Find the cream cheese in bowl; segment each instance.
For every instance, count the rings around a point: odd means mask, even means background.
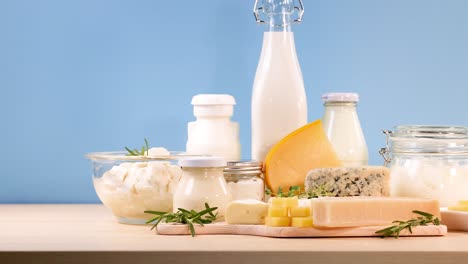
[[[97,194],[99,198],[105,206],[111,209],[113,213],[121,223],[136,224],[144,224],[152,216],[143,212],[146,210],[172,212],[173,194],[182,174],[182,170],[177,164],[179,158],[193,156],[180,152],[170,152],[163,148],[153,148],[148,150],[147,156],[126,156],[126,152],[107,152],[91,153],[85,156],[92,161],[93,171],[93,183]]]

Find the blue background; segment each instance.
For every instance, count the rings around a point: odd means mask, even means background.
[[[154,145],[162,145],[172,150],[184,150],[186,140],[186,124],[193,119],[190,99],[196,93],[230,93],[237,99],[234,119],[240,123],[244,159],[250,157],[250,99],[253,80],[261,48],[263,27],[255,24],[252,14],[253,1],[242,0],[166,1],[143,0],[137,1],[95,0],[0,0],[0,118],[1,168],[0,203],[78,203],[99,202],[92,186],[90,164],[82,155],[94,151],[121,150],[125,146],[140,146],[145,136]],[[399,124],[449,124],[468,125],[468,15],[468,0],[304,0],[306,11],[303,23],[295,27],[297,51],[302,68],[308,98],[310,122],[322,116],[321,94],[330,91],[355,91],[360,93],[359,113],[370,151],[372,164],[382,164],[377,151],[386,142],[380,131]]]

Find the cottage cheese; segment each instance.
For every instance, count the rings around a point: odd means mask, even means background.
[[[173,193],[181,176],[181,168],[164,161],[153,161],[151,162],[127,162],[114,167],[108,171],[104,173],[102,177],[94,179],[94,185],[97,193],[103,204],[110,208],[117,217],[131,219],[149,219],[150,215],[144,213],[145,210],[152,210],[170,212],[172,211],[172,203]]]

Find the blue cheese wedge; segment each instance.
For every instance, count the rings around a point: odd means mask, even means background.
[[[362,167],[347,167],[325,168],[316,169],[312,170],[307,174],[305,182],[305,191],[311,193],[319,193],[326,194],[326,196],[338,197],[357,196],[389,196],[390,192],[390,172],[387,167],[379,166],[364,166]]]

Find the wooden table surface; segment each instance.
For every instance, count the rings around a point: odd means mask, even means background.
[[[450,232],[446,237],[419,237],[392,239],[368,238],[331,238],[299,239],[269,238],[249,236],[220,235],[198,236],[194,238],[187,236],[159,236],[147,226],[126,225],[117,223],[109,210],[100,205],[0,205],[0,263],[144,263],[220,263],[224,264],[235,263],[322,263],[409,263],[414,264],[447,263],[468,264],[468,233],[458,232]]]

